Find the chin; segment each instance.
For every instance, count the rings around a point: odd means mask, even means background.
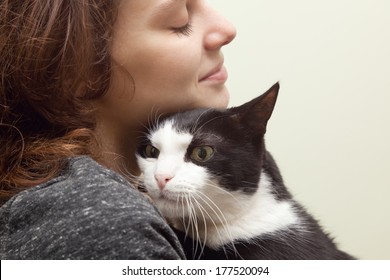
[[[183,218],[187,217],[190,214],[187,206],[183,207],[183,205],[179,203],[176,202],[176,203],[159,198],[161,199],[155,199],[155,203],[157,207],[161,212],[164,217],[170,219],[176,219]]]
[[[203,98],[204,99],[199,102],[201,102],[205,105],[198,107],[204,107],[222,109],[226,109],[228,106],[230,99],[230,95],[228,89],[224,86],[216,89],[215,88],[211,89],[204,93]]]

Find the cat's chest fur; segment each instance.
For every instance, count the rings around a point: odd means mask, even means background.
[[[178,114],[157,123],[150,128],[137,153],[138,162],[143,174],[143,182],[148,193],[162,213],[177,231],[188,257],[211,258],[280,259],[323,259],[350,258],[346,254],[338,250],[332,241],[322,230],[318,224],[299,204],[294,201],[284,185],[281,175],[272,157],[265,149],[264,138],[267,124],[274,107],[279,86],[276,85],[263,95],[239,107],[223,110],[201,109]]]

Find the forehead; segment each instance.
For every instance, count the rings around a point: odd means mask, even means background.
[[[159,149],[162,152],[173,152],[179,150],[181,151],[186,149],[191,146],[206,145],[214,145],[220,143],[224,138],[226,141],[229,137],[226,136],[226,128],[231,127],[224,113],[218,111],[213,109],[198,109],[176,114],[166,119],[161,121],[153,128],[149,132],[148,138],[152,145]]]
[[[211,109],[197,109],[176,114],[160,122],[152,131],[149,135],[149,139],[153,145],[160,149],[168,143],[175,143],[171,144],[182,148],[191,146],[208,145],[216,145],[222,141],[230,139],[229,134],[229,129],[232,133],[234,129],[231,123],[231,119],[222,111]]]
[[[167,152],[167,153],[175,151],[178,149],[181,150],[185,149],[189,146],[192,141],[193,137],[188,131],[180,131],[175,128],[173,120],[169,120],[163,122],[159,127],[150,134],[149,139],[153,145],[157,148],[162,152]]]
[[[174,9],[178,7],[188,0],[121,0],[118,5],[120,14],[127,15],[129,16],[129,12],[133,16],[139,15],[140,18],[144,18],[146,16],[150,16],[157,15],[160,13],[164,13],[169,12]]]
[[[220,135],[224,137],[229,138],[229,130],[232,131],[236,128],[234,124],[233,118],[231,118],[231,114],[227,110],[209,109],[197,109],[195,110],[189,111],[177,114],[173,117],[174,125],[178,131],[188,131],[196,137],[198,135],[203,135],[207,134]]]
[[[156,12],[161,12],[168,11],[173,8],[177,5],[181,4],[182,3],[186,2],[186,0],[158,0],[153,2],[159,2],[155,4],[155,8]],[[147,2],[149,1],[141,0]]]

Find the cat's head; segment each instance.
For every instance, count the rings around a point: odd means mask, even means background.
[[[137,154],[138,163],[143,175],[144,185],[148,193],[165,216],[169,218],[191,218],[191,216],[207,220],[215,216],[220,216],[217,212],[236,207],[240,199],[253,195],[257,190],[265,151],[264,139],[267,123],[272,113],[276,100],[280,84],[276,84],[262,95],[243,105],[225,110],[209,109],[200,109],[179,113],[159,121],[153,125],[139,147]]]

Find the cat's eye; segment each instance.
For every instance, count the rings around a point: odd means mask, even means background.
[[[214,154],[214,150],[212,147],[208,146],[201,146],[199,147],[195,147],[192,152],[191,154],[191,158],[196,161],[199,162],[205,162],[212,158]]]
[[[160,151],[158,149],[151,145],[147,145],[145,148],[144,153],[147,158],[158,158],[158,155],[159,157]]]

